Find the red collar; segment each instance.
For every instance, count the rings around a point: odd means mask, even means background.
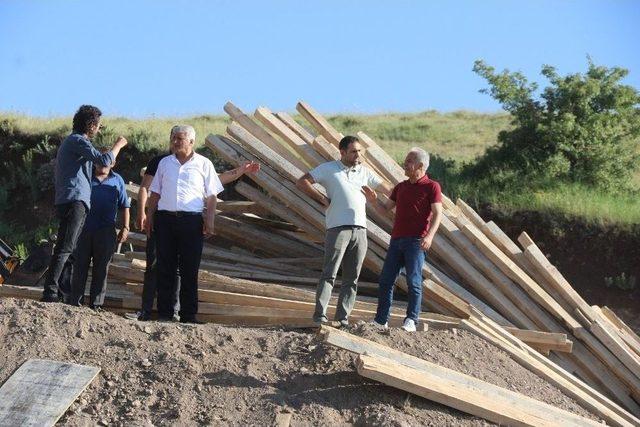
[[[413,184],[424,184],[428,183],[431,180],[425,172],[425,175],[419,179],[414,183]],[[410,184],[412,184],[408,178],[407,181]]]

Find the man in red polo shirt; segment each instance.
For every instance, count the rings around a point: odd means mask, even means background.
[[[408,290],[408,301],[407,314],[402,327],[405,331],[415,332],[421,307],[422,293],[422,270],[425,258],[425,251],[429,250],[441,220],[442,212],[442,200],[440,184],[430,179],[426,173],[429,163],[429,154],[421,148],[413,148],[407,155],[404,162],[404,171],[408,179],[395,186],[388,202],[382,204],[371,189],[363,186],[363,191],[369,201],[380,210],[396,209],[391,239],[379,281],[379,289],[377,313],[374,322],[381,327],[387,327],[395,282],[401,269],[405,268]]]

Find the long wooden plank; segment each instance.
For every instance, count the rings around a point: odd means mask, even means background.
[[[619,369],[626,369],[601,343],[586,330],[582,329],[577,332],[588,336],[583,342],[579,341],[571,335],[567,335],[574,343],[570,360],[575,362],[571,368],[575,372],[581,371],[589,376],[583,378],[588,378],[602,390],[606,391],[617,403],[608,398],[601,398],[601,392],[594,394],[600,401],[615,411],[619,411],[621,403],[628,410],[636,416],[640,415],[640,406],[629,396],[630,390],[626,385],[622,383],[615,373]],[[482,322],[477,322],[497,334],[504,340],[516,345],[520,350],[524,350],[525,344],[487,318],[482,317]],[[578,378],[554,365],[549,365],[549,359],[543,358],[534,352],[531,356],[535,356],[537,360],[552,368],[555,373],[568,377],[572,382]],[[604,362],[589,351],[595,348],[599,355],[606,355],[606,359],[613,359],[614,363]],[[576,382],[582,389],[591,393],[592,389],[581,382]],[[627,412],[618,412],[623,416],[627,417]],[[588,349],[584,343],[588,343]],[[472,316],[471,321],[475,321]]]
[[[387,154],[373,139],[363,132],[359,132],[356,134],[366,147],[367,151],[368,157],[392,184],[395,185],[407,179],[402,168],[398,165],[396,161]]]
[[[528,294],[522,289],[514,284],[512,280],[501,270],[461,232],[455,224],[447,218],[443,216],[440,229],[442,233],[464,253],[474,266],[481,272],[506,296],[525,314],[525,316],[541,328],[548,330],[553,330],[552,328],[556,327],[556,322],[540,307],[532,302]],[[533,329],[528,326],[527,329]],[[464,225],[461,221],[459,224]]]
[[[453,293],[448,291],[445,287],[429,279],[428,279],[423,282],[423,291],[427,299],[433,300],[439,304],[445,307],[456,316],[460,318],[468,318],[471,314],[471,305]]]
[[[18,368],[5,382],[0,389],[0,426],[53,426],[75,400],[93,380],[101,369],[97,367],[55,361],[51,360],[29,359]]]
[[[247,115],[232,103],[229,102],[225,104],[224,109],[235,122],[256,138],[262,141],[266,144],[273,150],[277,150],[279,155],[289,159],[292,164],[301,170],[307,171],[308,167],[301,159],[293,155],[293,151],[286,148],[278,142],[276,138],[263,128],[256,123],[252,118]]]
[[[565,324],[572,331],[582,328],[582,325],[577,321],[544,290],[519,267],[492,243],[485,235],[481,233],[474,227],[467,225],[461,230],[499,269],[521,287],[532,299],[543,307],[557,319]]]
[[[568,312],[572,312],[572,307],[564,301],[564,300],[537,270],[526,257],[524,253],[498,226],[495,222],[489,221],[484,225],[482,230],[489,239],[508,256],[524,271],[541,286]]]
[[[285,112],[278,112],[274,114],[304,141],[310,145],[315,136],[304,127],[300,124],[291,116]]]
[[[640,379],[640,359],[637,354],[624,343],[621,338],[607,328],[607,327],[599,318],[591,325],[591,331],[631,372],[637,379]]]
[[[319,135],[312,140],[311,144],[315,150],[328,160],[335,160],[340,159],[341,156],[339,150],[334,146],[329,143],[322,135]]]
[[[609,308],[606,306],[598,307],[603,316],[608,320],[622,332],[622,336],[625,341],[632,348],[636,351],[636,353],[640,354],[640,337],[623,321]]]
[[[238,182],[235,187],[236,191],[272,213],[304,230],[317,241],[324,241],[324,235],[311,225],[304,218],[287,208],[276,200],[253,187],[243,182]]]
[[[582,313],[586,316],[590,323],[594,322],[596,318],[595,312],[573,288],[560,272],[548,260],[539,248],[529,237],[524,231],[519,238],[522,244],[527,243],[525,247],[524,253],[527,258],[537,270],[566,302],[573,308],[579,308]],[[585,328],[591,325],[586,323]]]
[[[235,242],[251,249],[259,249],[268,254],[272,254],[278,256],[290,256],[294,255],[307,256],[320,256],[323,252],[316,247],[303,244],[276,234],[268,230],[255,225],[240,221],[234,218],[218,215],[216,218],[216,225],[215,232],[221,236],[231,238]]]
[[[519,327],[527,329],[537,329],[537,325],[529,319],[514,303],[495,288],[495,287],[486,277],[476,270],[466,257],[462,256],[449,241],[442,236],[436,234],[432,245],[432,249],[460,274],[467,283],[492,306],[494,307],[513,324]]]
[[[433,364],[433,369],[440,371],[438,376],[432,372],[421,371],[397,365],[385,358],[359,355],[356,364],[357,370],[360,375],[439,403],[502,425],[527,426],[596,426],[600,423],[568,412],[518,393],[478,380],[469,385],[456,380],[456,372]]]
[[[289,146],[313,168],[321,163],[325,162],[325,159],[321,156],[306,142],[279,119],[266,107],[258,107],[253,115],[259,120],[270,130],[279,136],[283,140],[289,144]]]
[[[530,345],[535,345],[539,348],[543,348],[549,350],[554,350],[564,352],[571,352],[573,346],[573,342],[567,339],[567,335],[559,333],[552,333],[540,331],[524,330],[516,328],[505,327],[506,330],[516,337]]]
[[[475,226],[465,225],[462,230],[503,272],[517,283],[538,303],[557,319],[565,324],[569,330],[574,332],[575,336],[582,340],[604,365],[612,370],[598,368],[599,362],[586,362],[590,357],[589,353],[574,342],[572,355],[575,361],[593,377],[600,385],[608,390],[621,402],[625,402],[626,407],[637,407],[628,397],[625,387],[610,373],[614,372],[617,377],[631,387],[631,391],[635,394],[637,390],[636,386],[632,384],[625,372],[628,370],[619,364],[617,359],[605,348],[571,315],[521,269],[503,253],[483,234]],[[544,328],[550,332],[561,332],[555,328]],[[536,329],[527,326],[526,329]]]
[[[324,219],[310,199],[288,187],[282,176],[277,179],[270,174],[268,167],[264,167],[258,172],[248,177],[255,182],[270,194],[275,197],[283,204],[294,211],[299,215],[305,218],[314,227],[319,230],[324,231]],[[214,135],[209,135],[206,140],[206,144],[217,154],[232,164],[238,164],[244,160],[255,160],[260,161],[260,159],[251,154],[246,151],[240,151],[240,147],[231,145],[222,138]]]
[[[296,106],[297,111],[315,128],[318,133],[325,137],[328,141],[337,146],[339,142],[344,136],[329,124],[327,120],[309,105],[303,101],[300,101]]]

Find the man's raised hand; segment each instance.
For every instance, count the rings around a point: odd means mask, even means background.
[[[260,169],[260,164],[256,162],[250,161],[246,161],[242,163],[240,167],[241,174],[249,173],[253,174],[257,173]]]
[[[362,186],[362,192],[365,196],[368,202],[372,204],[376,202],[377,198],[377,196],[376,192],[369,187],[365,185],[366,186]]]

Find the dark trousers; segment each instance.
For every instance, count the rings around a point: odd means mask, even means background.
[[[147,240],[146,249],[146,268],[144,276],[144,283],[142,297],[142,304],[141,311],[149,313],[152,311],[157,292],[157,280],[158,273],[157,269],[156,248],[156,236],[154,231]],[[173,313],[178,314],[180,307],[179,299],[180,281],[180,277],[177,273],[175,277],[174,288],[172,295],[172,299]]]
[[[158,313],[160,317],[169,318],[173,316],[173,298],[175,286],[175,278],[178,268],[181,281],[179,296],[180,302],[180,320],[190,320],[194,319],[198,309],[198,272],[201,259],[203,244],[203,219],[201,214],[176,216],[160,211],[155,214],[154,221],[154,227],[156,238],[157,259]]]
[[[116,249],[116,232],[115,227],[108,227],[93,231],[82,230],[74,255],[73,273],[71,284],[71,296],[68,302],[74,305],[83,305],[86,283],[90,264],[92,263],[92,276],[90,290],[90,306],[102,306],[104,302],[107,286],[107,277],[109,264]]]
[[[56,205],[57,216],[60,222],[58,230],[56,242],[44,285],[43,298],[49,299],[60,298],[60,293],[61,277],[65,265],[74,251],[77,244],[78,238],[82,230],[87,214],[87,209],[84,203],[79,201]]]

